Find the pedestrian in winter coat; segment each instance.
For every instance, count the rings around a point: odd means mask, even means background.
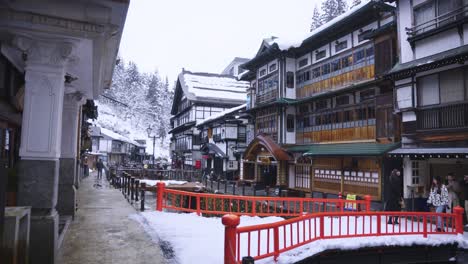
[[[464,193],[464,203],[465,211],[467,219],[466,219],[468,223],[468,174],[466,175],[464,175],[463,189]],[[467,227],[468,225],[468,224],[466,225]]]
[[[96,164],[97,172],[97,178],[100,179],[102,178],[102,170],[104,166],[102,161],[100,158]]]
[[[452,212],[453,208],[460,205],[459,200],[459,194],[461,190],[460,184],[455,179],[454,175],[450,172],[447,177],[447,188],[449,197],[449,201],[448,205],[447,210],[448,213]]]
[[[435,176],[437,177],[434,177],[429,197],[427,201],[427,203],[433,205],[436,209],[436,213],[441,213],[445,212],[446,208],[448,205],[449,199],[448,195],[448,191],[445,185],[441,183],[441,179],[439,176]],[[437,219],[437,231],[439,232],[444,231],[442,220],[442,217],[438,216]]]
[[[401,174],[399,170],[395,169],[394,168],[391,173],[389,180],[389,194],[387,197],[385,209],[387,211],[401,211],[401,206],[400,202],[402,198],[402,187]],[[388,224],[398,224],[398,216],[393,217],[395,221],[392,221],[392,217],[390,215],[388,222]]]

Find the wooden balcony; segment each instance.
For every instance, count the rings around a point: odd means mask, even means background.
[[[468,13],[468,5],[464,5],[451,11],[434,18],[430,20],[415,26],[409,28],[405,28],[406,32],[408,36],[408,41],[413,42],[428,37],[463,23],[466,21]]]
[[[425,109],[421,109],[417,111],[417,130],[442,129],[451,129],[468,128],[468,101],[463,103],[456,104],[437,106]]]

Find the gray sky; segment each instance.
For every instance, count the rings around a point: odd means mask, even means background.
[[[272,36],[281,36],[296,32],[307,32],[310,26],[313,9],[315,5],[320,6],[321,0],[174,0],[132,0],[129,9],[120,48],[120,54],[126,61],[130,60],[136,62],[141,71],[150,72],[157,69],[163,77],[168,76],[171,85],[183,67],[187,70],[220,73],[234,57],[245,57],[250,58],[254,56],[264,37]]]

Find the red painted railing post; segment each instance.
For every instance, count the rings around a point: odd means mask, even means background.
[[[200,200],[200,196],[196,196],[196,205],[197,215],[200,216],[201,214],[201,209]],[[206,199],[205,202],[206,204]]]
[[[162,211],[163,205],[163,196],[165,188],[165,183],[163,182],[159,182],[156,184],[157,190],[157,199],[156,210],[158,211]]]
[[[320,233],[320,238],[324,238],[325,237],[324,232],[324,216],[322,215],[321,214],[319,223]]]
[[[256,216],[256,201],[254,198],[252,201],[252,216]]]
[[[381,234],[381,214],[378,214],[377,217],[377,236],[380,236]]]
[[[237,235],[237,227],[240,222],[240,218],[235,215],[228,214],[222,217],[222,223],[225,227],[225,231],[224,254],[224,264],[235,264],[237,260],[236,256],[237,248],[237,243],[236,239]]]
[[[300,202],[300,213],[299,211],[300,215],[303,215],[304,209],[304,202],[302,199]]]
[[[369,212],[371,211],[371,196],[369,195],[365,195],[364,197],[366,204],[366,211]]]
[[[458,206],[457,205],[454,209],[455,218],[456,232],[459,234],[463,234],[464,230],[463,229],[463,214],[464,210],[462,207]]]
[[[427,216],[425,215],[423,215],[423,237],[426,238],[427,238]]]
[[[279,230],[278,226],[275,226],[274,229],[274,260],[277,261],[277,257],[278,259],[280,253],[279,250]],[[291,242],[292,244],[292,241]]]

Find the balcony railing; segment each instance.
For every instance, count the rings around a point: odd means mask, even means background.
[[[459,128],[464,128],[468,127],[468,103],[464,102],[466,103],[448,105],[442,106],[434,107],[427,109],[418,110],[417,115],[417,125],[418,129],[422,130],[429,129],[436,129]]]
[[[409,38],[412,38],[418,35],[435,29],[444,26],[453,22],[461,20],[468,15],[468,4],[461,7],[453,10],[447,13],[441,15],[430,20],[410,28],[405,28],[406,31]]]
[[[274,102],[277,98],[277,90],[275,89],[262,94],[257,94],[256,97],[256,105],[266,104],[269,103]]]

